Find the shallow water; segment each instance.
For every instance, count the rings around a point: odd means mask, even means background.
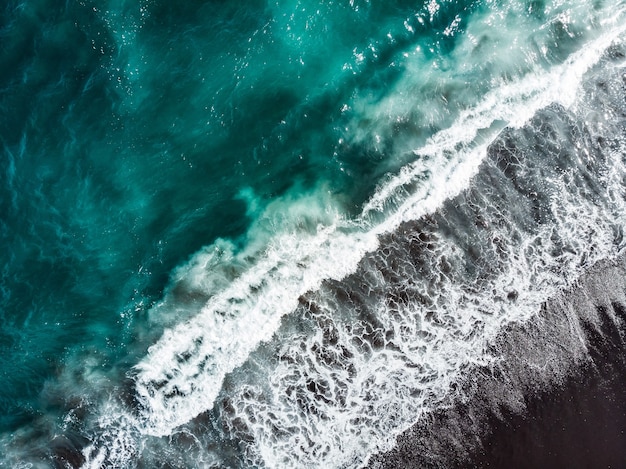
[[[213,2],[175,6],[165,1],[56,3],[8,1],[1,13],[0,135],[1,139],[0,232],[3,241],[0,304],[3,391],[0,396],[1,465],[48,467],[359,467],[373,454],[391,448],[397,435],[441,404],[468,367],[493,363],[501,358],[489,346],[507,325],[530,320],[544,302],[571,284],[594,262],[617,256],[624,248],[625,61],[622,2],[584,2],[427,2],[251,2],[244,7]]]

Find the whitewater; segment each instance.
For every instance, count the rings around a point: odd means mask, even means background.
[[[281,119],[256,151],[267,154],[300,128],[291,121],[308,118],[317,104],[351,86],[351,77],[386,73],[369,71],[380,63],[394,74],[379,96],[362,84],[332,100],[337,119],[331,124],[336,154],[364,145],[384,162],[374,172],[372,189],[352,201],[327,178],[308,185],[296,180],[282,194],[267,198],[242,184],[233,196],[243,204],[250,223],[239,237],[218,236],[171,270],[161,297],[145,308],[145,317],[127,325],[125,356],[108,370],[95,358],[83,363],[71,353],[50,388],[74,396],[41,441],[66,438],[60,447],[71,449],[32,458],[21,432],[5,433],[1,439],[6,467],[325,467],[365,467],[374,455],[393,449],[400,434],[452,401],[465,398],[462,385],[477,368],[497,370],[504,358],[497,343],[512,325],[532,323],[545,303],[574,285],[592,265],[624,254],[626,219],[626,100],[626,6],[620,2],[608,4],[548,2],[535,17],[536,4],[478,4],[464,17],[453,2],[430,1],[409,17],[392,16],[377,26],[386,33],[366,47],[352,47],[349,62],[333,58],[329,69],[340,70],[340,78],[327,76]],[[149,67],[141,58],[140,18],[150,13],[149,1],[137,17],[107,15],[126,64],[109,63],[125,113],[151,98],[141,88]],[[295,33],[285,5],[277,6],[271,23],[290,37]],[[308,62],[306,45],[296,39],[289,63]],[[430,44],[415,33],[435,25],[438,15],[445,18]],[[358,179],[358,172],[338,156],[336,171]],[[432,48],[447,37],[455,42],[445,54]],[[350,13],[369,8],[370,2],[350,2]],[[545,366],[551,380],[559,381],[559,366]],[[238,87],[245,83],[248,64],[240,63]],[[316,7],[295,1],[294,12]],[[497,34],[506,38],[489,48]],[[268,34],[267,24],[253,36]],[[573,321],[571,334],[582,334]]]

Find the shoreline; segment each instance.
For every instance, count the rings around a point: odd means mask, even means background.
[[[546,302],[532,321],[511,326],[499,334],[494,347],[503,359],[497,368],[485,369],[473,368],[467,369],[455,395],[447,400],[444,408],[433,412],[398,436],[396,446],[389,451],[372,455],[365,467],[372,469],[504,467],[508,468],[551,467],[556,468],[619,467],[626,459],[626,253],[622,252],[616,259],[603,260],[590,267],[572,287]]]

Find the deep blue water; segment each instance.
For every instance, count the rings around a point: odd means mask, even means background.
[[[605,101],[583,87],[604,75],[597,68],[623,66],[617,53],[607,58],[607,49],[620,47],[623,2],[366,1],[201,2],[141,1],[5,1],[0,10],[0,378],[0,465],[145,467],[197,465],[238,467],[356,467],[412,422],[455,380],[465,358],[447,356],[445,335],[417,350],[408,345],[434,334],[427,325],[433,312],[458,312],[464,325],[442,320],[453,338],[467,337],[466,361],[481,360],[475,336],[489,338],[507,321],[527,319],[540,302],[575,279],[590,261],[612,256],[621,249],[623,153],[619,112],[597,109],[621,98],[609,93]],[[562,131],[568,124],[556,123],[547,143],[513,135],[514,144],[531,148],[519,158],[530,166],[512,178],[548,178],[549,183],[528,189],[521,197],[536,197],[542,212],[489,211],[496,190],[484,181],[487,147],[505,128],[518,129],[554,102],[562,108],[558,122],[581,122],[590,143],[598,135],[617,138],[605,152]],[[484,299],[458,300],[465,285],[476,283],[487,251],[473,252],[474,224],[444,205],[470,188],[476,173],[481,210],[499,221],[508,251],[486,293],[520,298],[519,310],[503,312],[494,302],[476,308],[491,311],[484,319],[467,309]],[[406,289],[405,312],[393,320],[388,299],[373,307],[376,287],[390,298],[393,282],[375,260],[412,223],[433,212],[442,217],[435,230],[437,261],[396,271],[412,285],[426,285],[424,269],[446,273],[422,292]],[[357,357],[342,385],[323,385],[311,377],[314,369],[332,382],[333,373],[292,356],[293,369],[281,368],[293,340],[305,351],[327,347],[334,357]],[[589,148],[599,166],[573,157],[535,172],[538,149]],[[387,338],[389,376],[382,374],[376,347],[364,352],[353,337],[369,338],[375,330]],[[303,402],[294,389],[304,389],[338,405],[336,412],[316,410],[294,411],[289,405]],[[351,349],[340,339],[319,339],[329,321],[345,325]],[[598,177],[556,208],[553,195]],[[403,386],[421,397],[404,414],[390,404],[409,396]],[[423,354],[426,378],[412,375],[414,354]],[[367,413],[403,414],[378,425]],[[354,293],[372,284],[359,308]],[[556,272],[543,254],[568,267]],[[372,320],[373,327],[352,316],[352,309]],[[415,383],[432,380],[432,387],[418,392]],[[283,446],[303,449],[289,457]],[[545,134],[539,123],[527,132]],[[372,385],[366,396],[349,397]],[[507,223],[524,228],[506,232]]]

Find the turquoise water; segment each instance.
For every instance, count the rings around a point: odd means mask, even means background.
[[[276,361],[264,346],[288,328],[295,309],[330,279],[338,282],[355,272],[362,257],[379,248],[380,237],[440,206],[467,186],[483,157],[469,151],[490,143],[505,126],[518,126],[550,102],[577,95],[582,75],[619,35],[622,2],[540,2],[440,1],[251,2],[89,1],[71,2],[7,0],[0,10],[0,266],[0,378],[0,440],[9,456],[0,465],[32,464],[149,467],[161,450],[157,439],[176,434],[174,429],[213,408],[213,400],[228,394],[238,377],[256,361]],[[275,465],[267,453],[248,455],[235,431],[228,437],[219,434],[219,414],[205,431],[212,456],[194,456],[208,464],[292,466],[295,460]],[[193,397],[174,404],[158,396],[163,373],[173,355],[194,354],[191,337],[208,348],[201,372],[181,372],[177,392]],[[120,414],[131,420],[139,413],[141,425],[130,424],[129,443],[115,446],[103,420],[111,401],[139,408]],[[352,466],[384,443],[354,452]],[[227,439],[232,445],[221,453],[212,447]],[[58,449],[65,445],[77,451],[74,459]],[[316,335],[303,320],[301,334]],[[555,75],[564,83],[550,88]],[[63,434],[72,444],[55,442]],[[174,455],[168,464],[184,464]]]
[[[3,377],[11,383],[3,397],[3,425],[12,430],[37,415],[40,389],[73,350],[96,349],[110,361],[119,358],[148,306],[161,296],[171,270],[203,246],[220,237],[236,239],[244,234],[252,216],[240,191],[254,194],[257,208],[288,191],[303,192],[324,184],[350,209],[370,193],[385,164],[382,152],[364,146],[340,152],[337,141],[342,136],[342,103],[358,85],[374,96],[393,83],[394,72],[358,74],[341,66],[354,61],[352,49],[382,42],[383,54],[395,54],[373,23],[393,21],[394,15],[413,12],[408,6],[367,7],[367,12],[355,15],[351,7],[325,7],[328,11],[307,13],[296,4],[284,6],[284,12],[273,11],[262,2],[241,7],[213,4],[172,7],[168,2],[132,5],[121,2],[59,5],[55,2],[9,2],[3,9],[3,72],[2,127],[3,161],[2,212],[3,258],[2,309]],[[362,68],[374,65],[364,58]]]

